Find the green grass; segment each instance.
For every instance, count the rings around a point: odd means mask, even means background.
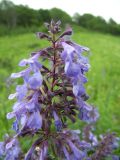
[[[96,125],[96,129],[97,133],[104,133],[110,130],[112,132],[116,132],[120,135],[120,111],[119,113],[120,107],[120,77],[119,79],[120,71],[120,37],[118,37],[82,30],[84,29],[75,28],[74,34],[72,38],[75,42],[88,47],[92,50],[89,56],[90,60],[91,68],[87,76],[89,81],[86,87],[89,94],[90,98],[89,102],[94,105],[98,107],[100,114],[100,118]],[[0,124],[1,129],[0,136],[0,140],[4,133],[8,132],[11,127],[11,121],[6,120],[5,116],[7,112],[12,110],[12,106],[13,102],[8,101],[7,97],[11,92],[14,93],[15,83],[12,83],[12,87],[9,86],[8,78],[12,72],[16,72],[22,69],[17,66],[18,62],[23,58],[27,58],[31,52],[38,50],[48,45],[45,41],[41,41],[36,38],[34,34],[23,34],[25,35],[8,36],[0,38],[0,119],[1,117]],[[79,126],[79,122],[72,126],[72,128]]]

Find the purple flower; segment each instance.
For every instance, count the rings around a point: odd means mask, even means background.
[[[10,140],[9,136],[8,139],[5,140],[5,142],[0,142],[0,158],[3,158],[3,156],[5,160],[15,160],[20,158],[21,149],[20,148],[18,140],[13,138],[13,139]]]
[[[34,72],[38,72],[41,68],[42,66],[37,60],[38,56],[36,54],[36,58],[33,57],[29,59],[22,59],[24,60],[20,61],[19,66],[23,66],[22,67],[27,65],[28,63],[30,65],[30,69]]]
[[[27,80],[29,76],[31,70],[30,69],[29,67],[28,69],[26,69],[22,71],[17,73],[13,73],[11,74],[11,78],[14,78],[12,79],[23,77],[25,81],[26,80]]]
[[[17,97],[18,101],[20,101],[26,96],[28,89],[27,90],[27,85],[25,84],[21,85],[18,85],[16,88]]]
[[[16,117],[16,121],[13,123],[13,127],[17,132],[19,128],[20,123],[21,124],[21,128],[29,128],[35,130],[37,130],[41,128],[42,124],[42,117],[40,113],[40,105],[38,103],[38,97],[39,93],[37,92],[35,92],[32,97],[31,100],[27,102],[27,101],[20,102],[16,103],[15,104],[13,107],[13,112],[7,114],[7,118],[10,119],[14,117]]]
[[[31,75],[30,74],[31,71],[29,67],[28,69],[22,71],[18,73],[13,73],[11,76],[11,78],[18,78],[23,77],[23,78],[26,84],[27,82],[28,86],[29,84],[32,89],[36,89],[42,85],[42,76],[40,72],[36,72]],[[12,95],[14,96],[10,95],[13,97],[17,95]],[[27,84],[23,85],[24,86]]]
[[[7,118],[10,119],[16,116],[17,117],[19,117],[27,111],[25,107],[25,104],[27,103],[23,102],[16,102],[13,106],[13,112],[11,112],[7,114]]]
[[[84,46],[79,45],[73,42],[71,42],[71,44],[74,48],[77,53],[81,56],[81,53],[85,51],[89,52],[90,50],[90,49]]]
[[[92,107],[91,106],[86,104],[85,102],[83,107],[82,105],[79,110],[80,111],[79,116],[80,119],[84,121],[89,121],[89,117],[90,119],[89,114],[92,110]]]
[[[12,129],[16,131],[17,134],[19,131],[19,121],[17,120],[15,120],[12,125]]]
[[[74,130],[62,130],[60,142],[62,142],[59,144],[62,144],[62,152],[64,153],[64,156],[66,160],[82,160],[87,158],[87,151],[90,150],[91,146],[90,143],[88,143],[84,141],[80,141],[80,138],[78,134],[81,132],[77,130],[78,131]],[[57,150],[59,151],[59,153],[61,148]]]
[[[87,141],[78,141],[78,143],[81,149],[84,150],[85,153],[86,151],[91,149],[91,144],[86,142]]]
[[[89,70],[90,66],[90,65],[87,58],[82,56],[78,59],[77,58],[77,62],[80,66],[82,73],[87,72]]]
[[[81,82],[78,81],[76,85],[75,83],[73,86],[73,92],[76,97],[79,96],[81,96],[85,94],[85,89]]]
[[[27,113],[22,116],[21,121],[22,125],[26,128],[30,128],[36,130],[40,129],[42,126],[42,117],[40,113],[40,106],[37,102],[37,99],[34,98],[36,98],[35,95],[34,95],[30,102],[29,101],[26,105]]]
[[[42,116],[41,116],[39,111],[34,111],[34,112],[23,115],[21,119],[21,123],[24,128],[29,128],[30,129],[37,130],[41,128],[42,126]]]
[[[7,160],[14,160],[19,158],[20,156],[21,151],[18,140],[17,139],[13,139],[8,143],[6,144],[5,153],[6,157],[4,158]]]
[[[99,118],[99,114],[96,108],[92,106],[91,106],[83,101],[81,98],[79,98],[77,104],[78,102],[79,107],[80,105],[79,109],[80,113],[79,111],[79,117],[80,119],[89,123],[94,122]]]
[[[44,142],[44,143],[41,147],[39,160],[45,160],[47,155],[48,148],[48,144]]]
[[[30,65],[36,62],[38,62],[38,60],[42,52],[36,52],[38,53],[33,53],[35,54],[28,59],[24,59],[19,62],[19,66],[23,67],[27,65],[28,63]]]
[[[40,72],[37,72],[33,74],[28,80],[28,84],[29,84],[31,89],[35,89],[39,88],[42,84],[42,77]]]
[[[36,53],[36,54],[28,59],[24,59],[19,62],[19,66],[22,66],[23,67],[27,65],[27,64],[31,64],[39,60],[37,59],[40,57],[40,53]]]
[[[10,94],[8,98],[10,100],[11,100],[17,97],[17,93],[13,93],[15,94]]]
[[[62,127],[62,123],[60,119],[55,111],[53,111],[54,121],[55,119],[55,124],[57,131],[61,131]]]
[[[70,157],[70,156],[66,148],[63,146],[63,151],[66,158],[66,160],[71,160]]]
[[[39,53],[37,54],[36,54],[30,58],[28,59],[22,59],[24,60],[20,61],[19,66],[23,66],[22,67],[27,65],[28,64],[29,64],[29,68],[26,69],[18,73],[13,73],[11,76],[11,78],[18,78],[22,77],[24,80],[25,84],[22,86],[28,85],[31,89],[35,89],[39,88],[42,84],[42,76],[40,72],[40,70],[42,66],[38,61],[38,59],[40,55]],[[8,98],[13,98],[17,96],[17,94],[16,95],[12,95]],[[21,87],[21,89],[19,89],[20,87],[17,89],[20,90],[24,88]],[[25,92],[23,93],[27,94]],[[22,95],[21,92],[20,95]],[[25,87],[24,90],[25,91]],[[19,94],[19,91],[18,92]]]
[[[25,103],[21,102],[18,102],[14,104],[13,108],[13,112],[11,112],[7,114],[7,118],[10,119],[14,117],[15,117],[19,120],[21,116],[22,115],[26,113],[27,111],[25,107]]]
[[[5,143],[4,142],[0,142],[0,156],[1,158],[4,154],[5,150]]]
[[[64,42],[62,42],[62,47],[63,45],[64,50],[61,55],[64,60],[72,60],[73,59],[73,55],[75,51],[74,47],[73,47],[70,45]]]
[[[28,90],[26,84],[22,84],[24,85],[18,85],[16,88],[16,93],[12,94],[9,95],[8,99],[12,99],[16,97],[17,97],[18,101],[21,101],[26,95]]]
[[[113,155],[112,158],[112,160],[120,160],[120,157],[116,155]]]
[[[82,151],[77,148],[70,140],[67,140],[68,143],[71,149],[74,154],[74,157],[80,159],[81,159],[86,157],[86,154]]]
[[[86,58],[82,56],[82,52],[87,51],[88,53],[89,49],[89,48],[75,44],[75,43],[70,42],[70,44],[66,43],[67,42],[62,42],[62,46],[64,50],[63,51],[61,55],[61,57],[65,60],[72,60],[72,61],[76,59],[77,57],[77,60],[83,60],[85,63],[86,59]]]
[[[31,95],[33,97],[27,102],[25,108],[26,106],[26,110],[27,108],[29,112],[35,111],[36,109],[40,111],[41,108],[39,102],[38,104],[39,93],[40,92],[36,91]]]
[[[89,140],[91,141],[93,146],[97,146],[98,144],[98,140],[96,136],[91,132],[89,132]]]
[[[67,61],[65,64],[65,72],[67,76],[72,77],[76,76],[81,72],[80,67],[78,64],[70,62],[71,61]]]

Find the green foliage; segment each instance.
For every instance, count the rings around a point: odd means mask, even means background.
[[[39,27],[35,25],[33,27],[33,25],[29,27],[30,26],[22,27],[24,26],[19,26],[15,28],[9,28],[4,25],[0,25],[0,36],[5,36],[3,35],[9,36],[13,36],[21,34],[30,33],[35,33],[35,32],[40,30],[44,31],[45,29],[41,27]]]
[[[16,19],[15,6],[11,1],[3,0],[2,2],[1,0],[0,7],[0,24],[6,25],[8,28],[15,27],[16,25]]]
[[[51,18],[55,20],[56,21],[61,20],[62,24],[66,25],[64,24],[68,23],[71,23],[72,21],[71,17],[65,12],[60,9],[56,8],[54,8],[50,10],[50,12]]]
[[[36,16],[37,12],[37,11],[26,6],[20,5],[15,7],[17,17],[16,22],[18,26],[22,26],[26,27],[30,26],[29,27],[32,25],[37,25],[38,21]]]
[[[74,22],[76,23],[80,26],[81,26],[90,30],[102,32],[106,33],[110,33],[116,35],[120,35],[120,25],[115,22],[114,20],[110,19],[109,22],[106,22],[102,17],[98,16],[97,17],[92,15],[93,14],[86,14],[80,15],[77,13],[76,13],[73,18]]]
[[[72,22],[72,18],[65,12],[59,9],[55,8],[51,9],[52,10],[40,9],[36,10],[28,7],[29,6],[19,5],[14,5],[11,1],[7,0],[2,0],[0,3],[0,36],[7,35],[23,33],[27,32],[28,33],[29,31],[33,31],[33,28],[38,27],[39,27],[45,22],[50,22],[51,19],[59,20],[60,18],[64,25],[67,23],[71,23]]]
[[[120,35],[120,24],[118,24],[112,19],[110,19],[107,23],[102,17],[98,16],[94,16],[91,14],[86,14],[80,15],[77,13],[72,17],[69,16],[66,12],[62,10],[57,8],[53,8],[50,10],[44,9],[40,9],[36,10],[23,5],[14,5],[11,1],[7,0],[2,0],[0,3],[0,36],[13,34],[15,33],[16,34],[28,32],[33,30],[33,28],[41,26],[44,22],[50,22],[51,19],[53,19],[57,21],[60,20],[62,21],[63,26],[66,26],[66,24],[72,24],[73,26],[73,22],[78,25],[93,31],[97,31],[105,33],[109,33],[115,35]]]
[[[38,21],[41,25],[45,22],[50,22],[51,20],[51,18],[49,10],[45,9],[39,9],[37,15],[37,19]]]
[[[109,25],[109,32],[115,35],[120,35],[120,25],[119,25],[111,18],[108,23]]]

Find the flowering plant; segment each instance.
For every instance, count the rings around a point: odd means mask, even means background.
[[[83,53],[85,52],[89,52],[89,48],[79,45],[75,43],[70,40],[70,36],[72,35],[72,30],[69,26],[61,35],[60,32],[60,21],[55,23],[52,19],[51,24],[45,23],[45,25],[48,29],[49,34],[47,34],[40,32],[37,33],[37,37],[41,39],[45,39],[51,42],[51,46],[40,50],[31,54],[31,57],[28,59],[24,59],[20,61],[19,66],[24,67],[24,70],[18,73],[12,73],[11,78],[15,79],[18,78],[23,78],[23,84],[16,87],[16,93],[10,95],[8,99],[12,99],[16,98],[17,102],[13,106],[13,111],[7,114],[8,119],[14,118],[13,127],[16,133],[12,138],[8,136],[5,137],[5,141],[0,143],[0,156],[7,160],[17,160],[21,159],[30,160],[48,160],[52,159],[67,160],[101,160],[108,156],[114,158],[119,158],[113,154],[113,150],[117,145],[117,139],[114,134],[103,135],[99,143],[97,136],[92,133],[93,123],[98,119],[99,115],[97,109],[86,102],[89,97],[86,92],[84,85],[87,81],[85,74],[89,69],[90,67],[88,59]],[[28,151],[24,156],[22,151],[21,151],[18,138],[28,136],[35,139],[34,143],[32,145]],[[80,121],[84,121],[88,124],[84,128],[80,138],[80,130],[70,130],[67,125],[70,119],[74,124],[79,116]]]

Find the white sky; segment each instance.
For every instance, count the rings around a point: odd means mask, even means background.
[[[11,0],[13,3],[18,4],[22,4],[27,5],[32,8],[39,9],[39,8],[48,9],[55,7],[61,8],[62,10],[66,11],[69,15],[73,16],[74,13],[78,12],[80,14],[86,13],[90,13],[96,16],[101,16],[107,20],[111,17],[117,22],[120,23],[120,0]]]

